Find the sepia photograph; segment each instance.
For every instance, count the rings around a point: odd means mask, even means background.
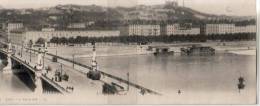
[[[256,0],[0,0],[0,105],[12,104],[37,105],[79,105],[151,105],[206,105],[253,105],[258,103],[257,98],[257,23]]]

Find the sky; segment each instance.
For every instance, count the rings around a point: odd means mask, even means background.
[[[4,7],[5,8],[19,8],[17,9],[24,8],[37,8],[54,6],[60,4],[73,4],[86,5],[90,5],[94,4],[96,5],[113,7],[118,6],[122,6],[129,7],[142,4],[149,5],[164,4],[166,0],[0,0],[0,6]],[[255,0],[185,0],[184,3],[185,6],[202,12],[221,15],[220,14],[226,15],[247,16],[254,16],[256,15],[256,11]],[[183,0],[176,0],[178,1],[180,6],[184,5],[183,4]]]

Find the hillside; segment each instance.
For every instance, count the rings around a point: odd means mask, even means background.
[[[149,6],[144,5],[140,5],[133,7],[125,8],[127,7],[121,7],[111,8],[94,5],[75,5],[69,4],[67,5],[59,5],[52,7],[47,8],[31,9],[0,9],[0,22],[22,22],[30,29],[41,29],[42,27],[49,26],[60,28],[65,28],[70,23],[80,23],[95,22],[94,26],[88,26],[91,28],[96,28],[95,26],[106,28],[117,26],[125,23],[125,21],[134,21],[138,20],[153,21],[165,21],[172,20],[176,21],[191,20],[203,20],[208,19],[213,17],[216,18],[220,17],[223,18],[223,16],[218,16],[210,14],[206,14],[192,9],[190,8],[174,6],[159,5]],[[225,18],[229,18],[227,15]]]

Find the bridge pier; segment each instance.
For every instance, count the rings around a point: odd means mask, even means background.
[[[34,92],[37,94],[42,94],[43,92],[42,79],[41,78],[42,74],[40,70],[38,71],[40,72],[36,72],[35,75],[35,80],[34,84],[35,82],[35,87]]]
[[[8,53],[7,59],[7,63],[8,61],[7,66],[6,65],[3,69],[3,73],[7,73],[8,74],[12,73],[12,64],[10,55]]]
[[[37,94],[42,94],[43,93],[42,78],[41,80],[43,69],[44,71],[43,62],[43,56],[41,52],[38,54],[37,66],[36,64],[35,80],[35,88],[34,92]]]
[[[11,56],[12,52],[11,43],[8,44],[7,57],[7,66],[3,68],[3,73],[7,73],[8,74],[12,73],[12,65]]]

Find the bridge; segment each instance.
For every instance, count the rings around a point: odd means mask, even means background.
[[[43,92],[42,81],[43,80],[54,87],[55,88],[61,93],[64,94],[69,93],[71,93],[67,90],[57,82],[53,81],[50,77],[48,77],[46,73],[42,73],[44,72],[43,64],[39,62],[41,62],[41,58],[42,57],[38,56],[40,61],[37,61],[40,63],[33,64],[32,62],[30,63],[25,59],[21,57],[17,56],[17,54],[13,53],[10,47],[10,46],[6,49],[0,49],[0,56],[6,58],[7,60],[7,65],[3,70],[4,73],[13,73],[12,70],[12,69],[17,68],[24,69],[19,71],[26,71],[29,73],[30,77],[33,82],[35,86],[34,91],[38,93],[42,93]],[[41,54],[40,54],[38,55],[43,55]]]
[[[74,84],[68,81],[68,82],[64,81],[60,82],[55,80],[55,72],[49,71],[45,68],[48,66],[51,66],[56,68],[60,67],[61,63],[57,62],[53,62],[51,58],[56,58],[60,61],[64,61],[73,64],[73,66],[76,65],[84,68],[88,70],[92,70],[92,67],[72,60],[56,55],[47,52],[42,50],[38,50],[26,47],[21,47],[21,51],[19,52],[18,48],[12,48],[12,45],[6,43],[0,42],[4,45],[8,45],[8,49],[4,48],[0,49],[0,57],[4,56],[8,63],[6,67],[4,68],[3,72],[8,73],[12,73],[10,69],[16,68],[16,67],[25,69],[29,74],[30,72],[30,76],[33,81],[35,86],[35,90],[33,91],[37,92],[42,93],[43,91],[42,81],[46,82],[60,92],[60,93],[65,94],[73,93],[73,90],[66,88],[74,86]],[[100,70],[96,70],[98,71],[104,76],[108,77],[114,80],[140,90],[140,91],[144,93],[148,93],[157,95],[161,95],[161,94],[155,91],[137,84],[130,81],[111,74],[104,72]],[[118,85],[111,81],[107,82],[106,81],[98,80],[99,81],[95,81],[95,82],[103,84],[111,84],[116,85]],[[73,68],[68,70],[72,71],[76,71],[85,76],[87,75],[87,71],[81,71]],[[30,56],[33,54],[37,54],[37,56]],[[85,77],[85,80],[89,78]],[[30,54],[27,53],[29,52]]]

